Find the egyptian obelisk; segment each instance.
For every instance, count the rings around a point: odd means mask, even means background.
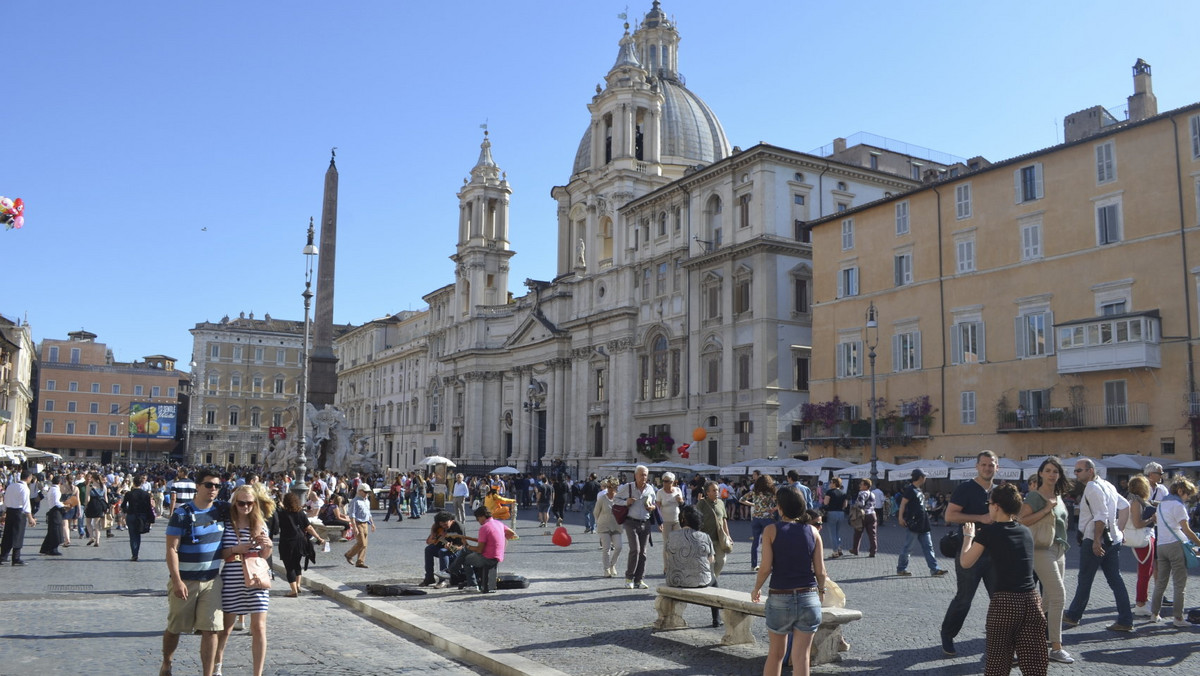
[[[307,400],[318,410],[334,404],[337,382],[336,366],[337,360],[333,350],[333,317],[335,276],[338,179],[334,148],[331,152],[331,160],[325,176],[321,223],[313,343],[309,358],[309,370]]]

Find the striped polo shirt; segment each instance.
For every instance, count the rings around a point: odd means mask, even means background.
[[[222,561],[219,556],[221,542],[228,513],[227,503],[214,502],[208,510],[195,510],[192,502],[174,509],[166,530],[167,536],[179,537],[178,552],[180,576],[184,580],[210,581],[216,578],[220,571]]]

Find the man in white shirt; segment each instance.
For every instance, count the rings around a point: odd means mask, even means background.
[[[1094,461],[1080,457],[1075,464],[1074,472],[1077,480],[1085,486],[1079,505],[1079,530],[1082,538],[1079,569],[1075,595],[1063,618],[1063,623],[1068,626],[1077,626],[1089,600],[1091,589],[1097,570],[1102,570],[1113,593],[1118,615],[1116,623],[1109,625],[1108,630],[1129,633],[1133,631],[1133,616],[1127,589],[1121,575],[1119,556],[1123,537],[1122,528],[1128,516],[1129,502],[1119,494],[1114,486],[1097,475]]]
[[[887,513],[887,508],[888,502],[884,493],[877,484],[872,491],[875,501],[877,520],[877,524],[881,526],[884,524]]]
[[[1144,472],[1151,486],[1150,499],[1156,502],[1160,502],[1168,497],[1169,492],[1167,488],[1163,483],[1164,470],[1161,464],[1154,462],[1150,462],[1145,465]]]
[[[465,503],[469,495],[469,488],[462,473],[456,474],[456,481],[454,485],[452,495],[456,517],[455,521],[460,524],[466,521]]]
[[[4,494],[4,504],[6,515],[6,524],[0,544],[0,566],[12,551],[12,566],[24,566],[20,553],[22,548],[26,525],[36,527],[36,521],[32,513],[28,483],[33,473],[27,469],[22,469],[17,479],[9,484]]]

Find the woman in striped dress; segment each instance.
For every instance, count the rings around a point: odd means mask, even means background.
[[[269,589],[249,589],[244,585],[242,558],[247,556],[270,557],[273,547],[266,524],[275,508],[275,503],[259,484],[245,484],[236,489],[232,495],[229,518],[226,522],[220,554],[225,561],[221,574],[222,586],[222,609],[224,613],[224,629],[219,635],[213,676],[220,676],[224,650],[236,616],[249,615],[252,640],[252,661],[254,676],[262,676],[267,645],[266,630],[266,617],[269,601]]]

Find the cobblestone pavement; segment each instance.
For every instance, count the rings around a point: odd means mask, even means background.
[[[160,526],[144,537],[141,560],[131,563],[127,535],[118,530],[98,548],[75,546],[63,549],[63,557],[47,557],[36,554],[45,530],[41,523],[27,532],[23,554],[26,567],[0,566],[0,676],[79,674],[157,674],[161,659],[161,635],[166,622],[166,566],[163,555],[164,539]],[[488,673],[439,654],[426,646],[353,613],[323,595],[303,594],[297,599],[286,598],[287,586],[283,580],[276,580],[268,620],[268,649],[266,675],[295,675],[432,674],[458,676]],[[224,674],[250,674],[250,637],[246,630],[232,634],[225,656]],[[199,636],[183,636],[176,654],[174,674],[199,674]]]
[[[558,548],[524,511],[516,523],[521,539],[510,543],[502,571],[526,575],[531,587],[485,595],[453,589],[385,599],[397,607],[467,633],[526,658],[579,676],[633,674],[759,674],[766,651],[766,631],[761,618],[753,620],[757,646],[722,647],[706,608],[688,607],[684,618],[697,628],[653,633],[653,590],[625,590],[622,579],[601,578],[597,536],[582,534],[582,514],[567,513],[573,545]],[[0,674],[12,663],[21,667],[11,673],[60,673],[83,657],[97,659],[95,673],[153,673],[158,657],[158,636],[165,617],[165,566],[161,557],[162,535],[150,534],[141,562],[131,564],[123,532],[99,549],[71,547],[60,559],[28,555],[29,567],[0,567],[0,610],[7,620],[0,639],[73,639],[70,655],[54,640],[5,640]],[[915,576],[904,579],[893,575],[902,531],[893,525],[882,528],[880,555],[829,560],[829,573],[846,591],[850,607],[864,611],[864,619],[849,625],[846,634],[853,645],[844,662],[816,667],[819,674],[908,674],[933,669],[939,674],[981,674],[986,596],[982,588],[957,643],[960,656],[946,659],[939,648],[938,627],[954,591],[954,577],[930,578],[919,556],[910,566]],[[284,584],[278,581],[270,618],[269,674],[486,673],[445,658],[319,596],[306,595],[297,600],[283,598]],[[1065,647],[1078,659],[1074,665],[1050,664],[1051,673],[1127,675],[1198,672],[1197,650],[1200,630],[1139,623],[1133,636],[1104,630],[1116,618],[1111,592],[1100,578],[1082,625],[1064,632]],[[378,531],[371,536],[366,570],[348,566],[340,556],[349,545],[339,542],[330,554],[320,554],[316,571],[360,589],[370,582],[418,583],[423,575],[423,547],[432,517],[385,523],[377,511]],[[749,565],[749,522],[730,522],[737,545],[722,576],[722,586],[748,591],[755,580]],[[226,673],[245,673],[249,657],[248,636],[234,636]],[[649,553],[647,582],[652,588],[661,581],[662,551],[658,538]],[[176,663],[194,668],[197,640],[184,638]],[[1078,555],[1068,552],[1068,602],[1073,594]],[[1131,595],[1135,576],[1132,555],[1123,554],[1125,577]],[[28,532],[26,552],[36,552],[40,526]],[[70,590],[54,591],[49,585],[66,585]],[[935,540],[946,530],[937,526]],[[465,529],[474,534],[474,520]],[[75,592],[75,585],[93,585]]]

